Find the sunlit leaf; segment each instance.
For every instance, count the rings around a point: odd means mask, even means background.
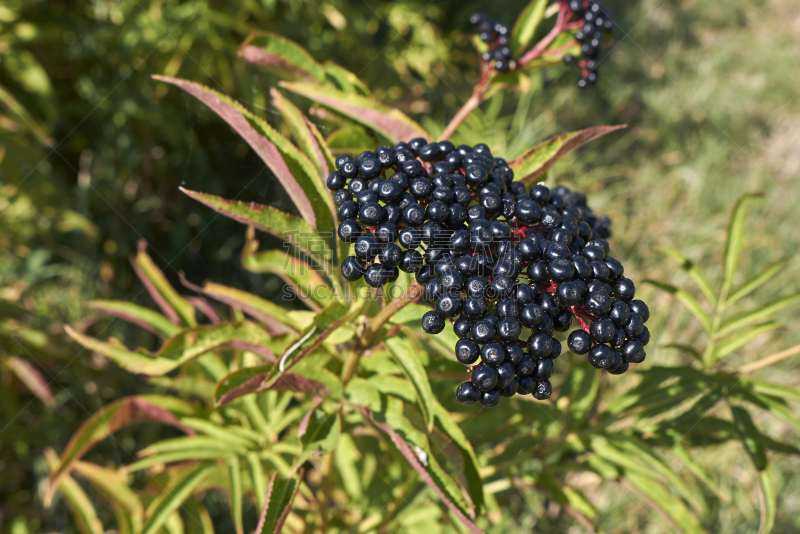
[[[510,42],[510,46],[516,58],[521,56],[530,44],[536,31],[544,16],[545,10],[548,4],[548,0],[532,0],[519,14],[511,32]]]
[[[254,534],[278,534],[282,532],[284,523],[291,510],[292,504],[302,482],[304,472],[302,468],[286,480],[278,480],[278,473],[273,474],[270,480],[264,504]]]
[[[434,421],[433,402],[433,393],[424,367],[414,347],[402,336],[398,336],[389,339],[385,341],[386,346],[392,354],[397,362],[403,369],[407,377],[413,386],[419,400],[421,410],[429,431],[432,429]]]
[[[192,326],[197,325],[194,306],[187,300],[178,294],[163,274],[162,270],[158,268],[146,252],[147,243],[140,239],[137,245],[138,249],[137,255],[131,259],[132,266],[150,294],[159,307],[170,320],[176,324]]]
[[[716,304],[716,296],[712,286],[704,274],[697,265],[678,250],[671,247],[659,247],[659,250],[665,254],[678,264],[695,282],[703,294],[711,304]]]
[[[776,330],[784,326],[778,322],[773,321],[753,326],[737,333],[725,339],[718,344],[712,356],[712,361],[723,358],[745,346],[762,334]]]
[[[723,322],[718,331],[718,336],[723,336],[740,328],[768,318],[783,309],[794,305],[800,302],[800,294],[782,296],[754,309],[745,311],[735,315]]]
[[[329,61],[324,63],[324,69],[329,78],[333,80],[336,86],[345,92],[354,93],[359,93],[364,96],[370,97],[371,93],[369,89],[357,75],[338,65]]]
[[[434,398],[434,411],[437,427],[441,429],[448,438],[452,440],[461,450],[464,461],[464,469],[468,487],[469,493],[475,507],[475,513],[479,514],[484,502],[483,481],[478,471],[479,465],[476,455],[471,444],[461,429],[452,419],[449,412]],[[393,377],[383,376],[384,379]]]
[[[249,250],[243,248],[242,257],[242,264],[245,269],[259,274],[270,273],[280,276],[287,285],[292,288],[301,301],[318,312],[320,306],[324,307],[335,301],[330,287],[321,275],[322,271],[315,267],[296,257],[279,250],[271,250],[258,252],[256,247],[251,246]]]
[[[322,151],[317,140],[310,129],[310,121],[295,105],[273,87],[270,92],[274,106],[280,112],[291,132],[295,142],[317,169],[318,173],[313,178],[321,183],[322,187],[325,187],[325,180],[329,171]],[[333,202],[329,195],[328,201]]]
[[[384,136],[393,143],[409,140],[416,137],[429,138],[424,129],[400,111],[386,106],[373,99],[359,95],[343,93],[341,91],[321,86],[300,83],[280,82],[281,86],[290,91],[299,94],[347,116],[351,119]]]
[[[45,456],[50,471],[51,483],[55,486],[49,491],[53,492],[57,489],[64,498],[72,513],[73,518],[80,534],[104,534],[104,529],[92,501],[76,481],[66,473],[56,478],[55,473],[61,471],[57,455],[51,449],[47,449]]]
[[[190,496],[207,478],[215,467],[213,463],[200,463],[157,497],[148,511],[148,517],[141,534],[151,534],[159,532],[171,515],[178,510],[181,506]]]
[[[79,333],[68,326],[64,329],[72,338],[86,348],[106,356],[128,371],[135,373],[158,376],[166,374],[187,362],[210,352],[227,348],[251,351],[269,360],[275,360],[275,356],[269,348],[272,338],[267,332],[253,322],[242,321],[233,323],[228,322],[209,325],[203,325],[184,330],[167,340],[157,353],[153,353],[141,348],[134,351],[128,350],[121,342],[114,338],[107,342]]]
[[[735,428],[739,435],[746,451],[750,457],[756,469],[763,470],[767,464],[767,459],[763,441],[761,434],[756,427],[748,411],[741,407],[732,405],[730,408],[733,417]]]
[[[571,151],[585,143],[612,132],[626,127],[626,125],[618,126],[600,126],[560,135],[547,140],[535,146],[519,157],[508,163],[515,174],[515,179],[524,183],[529,184],[546,172],[556,162]]]
[[[10,356],[6,358],[5,363],[11,371],[15,374],[28,390],[41,400],[44,404],[51,407],[55,405],[55,401],[47,381],[42,375],[36,367],[27,361],[15,356]]]
[[[88,462],[78,461],[73,465],[73,471],[92,484],[113,506],[120,531],[122,526],[127,525],[133,529],[135,524],[137,530],[144,520],[144,508],[139,497],[129,486],[125,480],[117,471]]]
[[[781,272],[788,262],[787,260],[781,259],[767,266],[762,272],[747,280],[737,287],[732,290],[726,301],[726,305],[730,306],[747,296],[767,282],[773,279],[777,274]]]
[[[564,383],[562,394],[563,398],[571,399],[568,413],[569,421],[568,425],[570,429],[575,430],[582,427],[586,422],[586,416],[593,405],[597,397],[599,385],[598,372],[593,368],[586,365],[573,365]]]
[[[758,534],[768,534],[773,530],[777,514],[777,504],[778,498],[772,476],[771,472],[772,468],[768,465],[765,469],[759,472],[759,489],[760,519]]]
[[[727,230],[725,249],[723,259],[723,275],[721,293],[722,297],[721,302],[727,302],[727,296],[733,283],[738,267],[739,256],[744,245],[745,222],[747,213],[747,209],[751,201],[762,194],[760,193],[748,193],[741,196],[737,202],[731,214]]]
[[[169,337],[175,335],[181,328],[162,315],[153,310],[127,301],[105,300],[95,300],[84,303],[84,307],[100,311],[107,314],[117,317],[150,331],[163,337]]]
[[[282,75],[300,79],[311,80],[319,82],[325,82],[325,69],[302,47],[296,43],[280,35],[266,32],[251,35],[241,46],[238,52],[239,56],[250,62],[264,66]]]
[[[181,428],[177,415],[192,415],[198,410],[192,403],[173,397],[157,395],[141,395],[125,398],[109,403],[84,422],[72,436],[61,456],[59,467],[50,476],[46,502],[50,500],[59,480],[72,469],[72,465],[97,443],[122,428],[135,424],[146,422],[158,422]]]
[[[705,531],[698,520],[682,502],[668,493],[662,484],[653,484],[652,479],[646,474],[627,472],[625,476],[624,482],[638,493],[644,496],[678,529],[687,534],[704,534]]]
[[[230,507],[233,518],[234,526],[237,534],[244,534],[243,524],[242,511],[243,498],[242,479],[239,458],[234,456],[228,463],[228,467],[230,483]]]
[[[711,320],[707,312],[701,306],[695,298],[687,291],[670,284],[660,282],[653,280],[647,279],[643,281],[655,286],[662,290],[675,296],[695,317],[699,321],[706,332],[711,332],[712,326]]]

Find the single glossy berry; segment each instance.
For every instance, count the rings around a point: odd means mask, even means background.
[[[355,240],[354,251],[356,255],[363,260],[373,260],[377,255],[380,250],[380,246],[376,238],[371,235],[364,235]]]
[[[480,344],[489,343],[495,336],[495,329],[493,324],[488,320],[484,319],[476,322],[472,328],[472,339]]]
[[[611,298],[606,293],[600,292],[590,292],[586,298],[584,304],[585,309],[592,315],[597,317],[605,315],[611,308]]]
[[[530,375],[525,376],[517,376],[518,383],[518,387],[517,394],[522,395],[527,395],[531,393],[535,388],[536,384],[536,380]]]
[[[398,266],[402,271],[409,273],[416,273],[423,267],[423,257],[417,250],[408,250],[403,253],[403,256]]]
[[[609,317],[613,322],[615,326],[624,327],[628,322],[630,315],[630,311],[629,307],[626,303],[619,301],[614,301],[609,312]]]
[[[443,331],[445,324],[444,318],[435,311],[430,311],[425,313],[422,319],[422,327],[425,332],[429,334],[437,334]]]
[[[341,271],[344,278],[349,281],[355,281],[360,279],[365,274],[365,265],[363,261],[355,256],[350,256],[345,258],[341,266]]]
[[[639,300],[632,300],[629,305],[631,312],[637,313],[641,317],[643,322],[646,323],[650,316],[650,312],[648,307],[643,301]]]
[[[608,343],[613,339],[616,329],[611,319],[605,317],[593,321],[590,327],[590,335],[594,343]]]
[[[488,310],[488,305],[485,298],[481,295],[469,295],[464,301],[462,308],[464,316],[471,319],[480,319],[484,317]]]
[[[643,344],[637,339],[633,339],[628,341],[621,347],[621,351],[624,361],[637,364],[644,361],[645,355]]]
[[[497,371],[492,367],[485,365],[480,365],[473,369],[471,383],[481,391],[488,391],[493,389],[497,385],[498,379]]]
[[[542,308],[536,304],[532,303],[524,305],[520,313],[519,320],[522,325],[527,328],[534,328],[541,324],[544,319],[546,314]]]
[[[519,386],[519,380],[513,375],[511,382],[499,390],[502,397],[513,397],[517,393]]]
[[[617,375],[624,374],[629,368],[629,362],[623,361],[622,361],[619,366],[618,366],[613,370],[609,370],[610,375],[611,374]]]
[[[495,342],[491,342],[484,345],[481,350],[481,358],[484,363],[496,367],[501,364],[502,364],[505,358],[505,348],[499,343]]]
[[[573,315],[570,310],[564,309],[566,310],[562,310],[555,315],[552,320],[554,330],[561,332],[566,332],[571,328],[573,319]]]
[[[551,384],[549,380],[537,380],[536,383],[535,388],[532,392],[534,398],[538,400],[547,400],[552,394],[552,388]]]
[[[476,343],[469,339],[461,339],[456,343],[455,350],[456,359],[461,363],[467,365],[471,365],[477,361],[481,353],[480,349]]]
[[[447,317],[454,317],[458,315],[461,310],[462,304],[461,297],[456,293],[447,292],[440,296],[436,304],[436,308],[439,313]]]
[[[544,358],[548,356],[552,350],[552,338],[548,335],[544,333],[536,333],[529,336],[527,343],[528,353],[534,358]]]
[[[373,264],[366,269],[364,276],[365,282],[372,287],[376,288],[385,285],[390,274],[388,270],[377,264]]]
[[[519,314],[519,307],[516,301],[510,299],[506,299],[501,301],[497,304],[496,311],[497,314],[500,318],[504,318],[508,317],[513,318],[517,318]]]
[[[327,179],[326,184],[328,188],[333,191],[339,190],[345,187],[346,183],[346,179],[339,170],[334,172],[330,173]]]
[[[338,235],[341,240],[347,243],[354,243],[361,235],[363,231],[362,226],[354,220],[350,219],[346,219],[340,223],[338,230]]]
[[[501,397],[500,393],[500,389],[492,389],[494,390],[484,392],[481,397],[480,402],[482,406],[486,408],[490,408],[496,406],[500,401]]]
[[[389,269],[398,266],[402,260],[404,256],[402,249],[397,245],[393,243],[390,243],[379,253],[378,258],[382,266]]]
[[[502,341],[506,343],[516,341],[519,337],[521,333],[521,327],[518,321],[509,317],[501,318],[496,327],[496,336]]]
[[[624,267],[621,262],[614,258],[608,257],[604,260],[610,272],[609,280],[614,281],[620,280],[623,276],[624,272]]]
[[[398,231],[397,227],[394,223],[390,222],[384,222],[377,227],[375,231],[375,236],[378,241],[385,244],[391,243],[392,244],[397,240],[398,236]]]
[[[650,339],[650,333],[649,329],[645,326],[642,330],[643,331],[639,334],[638,338],[642,343],[643,346],[645,346],[649,343]]]
[[[541,184],[537,184],[532,187],[530,193],[531,199],[540,205],[545,205],[549,202],[550,196],[550,190],[545,185]]]
[[[618,299],[625,302],[631,302],[635,294],[635,288],[634,284],[629,278],[623,278],[616,282],[613,287],[614,294],[616,297]]]
[[[557,289],[556,294],[558,301],[562,306],[567,307],[574,306],[582,301],[582,293],[580,287],[572,281],[566,281],[568,282],[561,283]]]
[[[481,392],[470,382],[464,382],[458,386],[456,393],[456,397],[459,402],[463,404],[473,404],[481,399]]]
[[[554,364],[552,359],[549,358],[537,359],[535,365],[532,375],[538,380],[544,380],[549,378],[552,376],[554,369]]]
[[[568,347],[575,353],[581,355],[588,353],[591,347],[591,342],[589,334],[582,330],[576,330],[571,332],[568,338]]]
[[[635,338],[639,336],[642,332],[644,328],[644,323],[641,317],[638,313],[632,312],[627,323],[624,328],[626,333],[629,338]]]
[[[521,200],[516,204],[515,213],[516,219],[521,223],[519,224],[528,225],[535,224],[539,220],[541,212],[539,206],[532,200]]]
[[[558,339],[554,338],[552,340],[552,347],[553,347],[549,356],[550,359],[553,360],[557,359],[560,355],[562,351],[562,344]]]
[[[612,365],[614,358],[613,350],[606,345],[596,345],[588,352],[588,359],[590,364],[594,367],[600,369],[606,369]]]
[[[574,275],[574,268],[571,262],[566,259],[556,259],[549,262],[548,269],[549,274],[552,279],[557,282],[564,282],[572,279]]]
[[[515,375],[515,371],[513,366],[509,362],[505,362],[497,367],[498,379],[498,385],[501,389],[511,383]]]
[[[624,328],[616,328],[613,338],[608,342],[612,347],[619,348],[625,343],[627,339],[626,334]]]
[[[369,203],[362,205],[359,211],[359,220],[364,224],[368,226],[376,226],[381,222],[382,208],[380,204],[376,202],[369,202]]]

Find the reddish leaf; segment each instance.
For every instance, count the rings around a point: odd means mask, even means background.
[[[28,361],[12,356],[6,360],[6,363],[11,370],[28,389],[44,403],[48,406],[53,406],[55,402],[47,382],[38,370]]]
[[[271,477],[264,504],[254,534],[273,534],[282,532],[283,526],[292,506],[293,501],[299,489],[305,471],[301,467],[297,473],[286,481],[277,481],[277,472]]]
[[[585,143],[612,132],[626,127],[628,125],[620,125],[616,126],[599,126],[560,135],[549,139],[533,147],[524,154],[513,160],[509,164],[515,173],[515,179],[528,184],[543,174],[556,162],[568,153]]]
[[[175,85],[195,97],[215,112],[237,132],[253,149],[267,165],[286,190],[302,216],[311,226],[316,226],[316,217],[311,203],[306,194],[296,180],[276,146],[254,128],[250,121],[263,120],[249,112],[238,103],[224,95],[200,84],[167,76],[153,76],[157,80]]]
[[[298,426],[298,438],[302,438],[305,434],[308,428],[309,421],[311,417],[314,413],[317,408],[321,403],[323,399],[318,396],[314,396],[313,403],[311,409],[307,413],[301,420]]]

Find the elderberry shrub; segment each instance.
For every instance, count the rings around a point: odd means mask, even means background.
[[[610,11],[602,5],[601,0],[573,0],[561,1],[568,6],[571,13],[570,22],[583,21],[583,25],[575,34],[575,38],[581,46],[581,52],[577,55],[566,54],[563,59],[564,63],[568,65],[574,65],[580,68],[582,75],[581,79],[578,83],[579,88],[585,88],[595,83],[598,79],[598,69],[604,38],[613,32],[614,25]]]
[[[348,155],[339,156],[327,181],[339,209],[339,237],[353,246],[355,255],[342,260],[342,274],[348,281],[363,279],[375,288],[397,279],[400,269],[415,276],[432,308],[422,319],[422,330],[433,335],[443,331],[449,320],[460,340],[455,348],[455,359],[469,367],[470,378],[456,389],[460,402],[493,407],[504,397],[530,394],[538,400],[548,399],[552,391],[550,380],[563,347],[554,334],[571,331],[566,344],[574,353],[586,356],[590,365],[617,375],[627,371],[631,363],[642,363],[650,334],[645,324],[651,315],[645,302],[635,299],[635,284],[625,276],[623,264],[610,255],[611,220],[594,215],[584,195],[560,185],[552,190],[540,183],[529,188],[514,179],[514,172],[503,158],[495,158],[486,144],[454,146],[450,141],[432,142],[419,138],[361,153],[355,159]]]
[[[512,57],[512,52],[510,48],[510,31],[507,26],[491,18],[486,13],[475,13],[470,18],[471,25],[473,25],[481,40],[488,44],[489,50],[482,54],[481,59],[490,64],[498,71],[507,71],[514,70],[516,64]]]

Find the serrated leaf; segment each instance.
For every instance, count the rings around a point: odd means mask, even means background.
[[[149,511],[148,518],[142,530],[142,534],[151,534],[156,533],[161,529],[172,514],[178,510],[189,497],[205,480],[215,467],[214,463],[200,463],[158,496],[153,502]]]
[[[92,501],[75,480],[68,475],[63,475],[54,480],[54,473],[60,470],[58,457],[51,449],[47,449],[45,455],[51,479],[51,484],[58,484],[47,489],[50,494],[57,490],[64,498],[72,513],[72,518],[81,534],[104,534],[104,529]]]
[[[560,135],[549,139],[535,146],[509,163],[515,174],[515,179],[524,183],[529,184],[546,172],[552,165],[571,151],[585,143],[612,132],[627,127],[625,125],[617,126],[599,126]]]
[[[745,329],[725,339],[718,344],[711,358],[712,362],[723,358],[745,346],[759,336],[765,333],[770,332],[783,327],[781,323],[772,321]]]
[[[186,80],[163,76],[154,76],[154,79],[174,85],[195,97],[217,114],[241,136],[269,168],[287,192],[304,220],[313,227],[318,227],[324,223],[325,210],[315,209],[311,201],[315,199],[323,208],[326,204],[318,202],[323,198],[320,191],[306,172],[297,172],[297,167],[303,167],[305,157],[290,143],[267,124],[264,120],[225,95],[200,84]],[[295,167],[294,172],[290,165]],[[318,215],[324,215],[318,219]]]
[[[748,193],[741,196],[738,200],[731,214],[727,230],[725,249],[723,257],[723,274],[720,303],[727,303],[727,296],[733,283],[734,278],[738,269],[739,256],[744,245],[744,236],[746,215],[748,206],[753,199],[761,195],[761,193]]]
[[[312,413],[305,432],[300,439],[303,449],[303,454],[295,461],[295,465],[302,465],[311,455],[316,453],[323,454],[331,452],[337,447],[341,432],[341,415],[337,412],[332,414],[322,414]]]
[[[285,121],[291,132],[295,142],[319,172],[313,178],[319,181],[322,187],[326,187],[325,182],[329,171],[326,160],[317,140],[310,129],[310,121],[295,105],[273,87],[270,91],[273,104]],[[329,193],[327,202],[331,203],[332,199]]]
[[[698,266],[678,250],[671,247],[659,247],[660,251],[669,257],[683,269],[695,282],[703,294],[711,304],[716,304],[717,301],[715,293],[710,283]]]
[[[352,93],[359,93],[364,96],[370,97],[371,93],[369,89],[359,77],[355,74],[335,63],[329,61],[324,63],[324,68],[327,75],[335,84],[340,89],[345,92]]]
[[[179,187],[182,192],[197,201],[245,225],[251,225],[297,247],[314,258],[318,261],[330,261],[332,255],[326,246],[321,255],[312,253],[312,249],[317,249],[314,243],[324,242],[324,238],[320,236],[312,226],[300,218],[283,212],[275,208],[254,202],[245,202],[225,199],[205,193],[193,191]]]
[[[667,283],[660,282],[653,280],[647,279],[643,281],[675,296],[695,317],[701,324],[704,330],[710,333],[712,329],[712,325],[711,320],[707,312],[703,309],[699,303],[690,293],[683,289]]]
[[[627,472],[624,478],[636,492],[644,496],[679,530],[687,534],[706,534],[698,520],[682,502],[668,493],[662,485],[653,483],[651,478],[646,474]]]
[[[781,259],[767,266],[762,272],[747,280],[733,290],[726,300],[726,305],[731,306],[736,302],[747,296],[767,282],[773,279],[779,273],[780,273],[788,262],[787,260]]]
[[[432,429],[434,421],[433,400],[433,393],[424,367],[419,357],[415,348],[403,337],[394,337],[385,341],[386,346],[389,350],[397,362],[403,369],[408,379],[413,386],[418,398],[419,406],[424,418],[429,431]]]
[[[745,311],[735,315],[723,322],[718,332],[718,336],[723,336],[740,328],[767,318],[781,310],[790,306],[800,303],[800,294],[782,296],[754,309]]]
[[[99,442],[120,429],[131,425],[146,422],[158,422],[182,428],[177,416],[194,414],[198,409],[192,403],[173,397],[157,395],[141,395],[125,398],[109,403],[85,421],[71,437],[61,456],[58,469],[50,475],[48,492],[45,497],[47,504],[51,500],[53,492],[59,481],[86,452]]]
[[[408,421],[401,414],[392,416],[385,414],[388,422],[377,421],[366,408],[360,408],[365,417],[369,417],[375,426],[388,435],[391,441],[428,486],[435,492],[438,497],[457,519],[473,534],[486,534],[469,519],[458,505],[451,498],[456,492],[455,488],[445,492],[444,486],[448,481],[450,486],[454,484],[445,473],[434,473],[433,467],[438,465],[433,457],[421,447],[427,446],[423,437],[417,437],[413,444],[419,448],[419,453],[415,452],[401,434],[395,427],[401,427],[411,430],[410,435],[414,435],[415,431]],[[420,459],[425,452],[425,458],[429,466],[423,466]],[[435,480],[433,474],[438,475]]]
[[[290,91],[303,96],[345,115],[351,119],[384,136],[393,143],[409,140],[416,137],[430,138],[424,129],[397,109],[388,107],[370,98],[353,94],[349,94],[330,88],[301,83],[280,82],[281,86]]]
[[[309,52],[296,43],[282,36],[272,33],[251,34],[239,48],[238,55],[249,62],[264,66],[282,75],[292,78],[310,80],[325,83],[325,70],[322,65],[316,62]]]
[[[293,501],[298,491],[303,478],[304,471],[302,468],[286,480],[277,480],[277,471],[270,480],[264,504],[254,534],[280,534],[283,529],[283,525],[291,509]]]
[[[138,249],[137,255],[130,259],[134,270],[145,286],[148,292],[162,311],[173,323],[191,326],[196,325],[195,308],[190,302],[178,294],[168,281],[161,270],[155,264],[146,252],[147,243],[143,240],[139,240],[137,245]]]
[[[55,405],[55,402],[47,380],[42,375],[31,363],[21,358],[14,356],[8,356],[4,362],[25,386],[28,390],[41,400],[44,404],[51,407]]]
[[[296,257],[279,250],[271,250],[258,252],[257,247],[249,246],[242,250],[242,264],[244,268],[252,272],[261,274],[270,273],[281,277],[286,284],[292,288],[301,301],[316,311],[330,304],[335,301],[330,287],[323,278],[319,269]]]
[[[203,325],[183,330],[167,340],[157,353],[153,353],[141,348],[134,351],[128,350],[121,342],[114,338],[107,342],[79,333],[68,326],[64,327],[67,334],[84,347],[107,357],[115,362],[121,367],[131,372],[153,376],[161,376],[196,358],[210,352],[228,348],[251,351],[269,360],[275,360],[275,356],[269,348],[272,339],[267,332],[253,322],[247,321]]]
[[[542,20],[549,0],[532,0],[522,11],[517,18],[512,30],[510,40],[510,46],[516,58],[522,56],[530,44],[538,27]]]
[[[166,317],[148,308],[131,303],[127,301],[105,300],[93,300],[83,304],[84,307],[100,311],[109,315],[122,319],[163,337],[170,337],[180,331],[180,327],[173,323]]]

